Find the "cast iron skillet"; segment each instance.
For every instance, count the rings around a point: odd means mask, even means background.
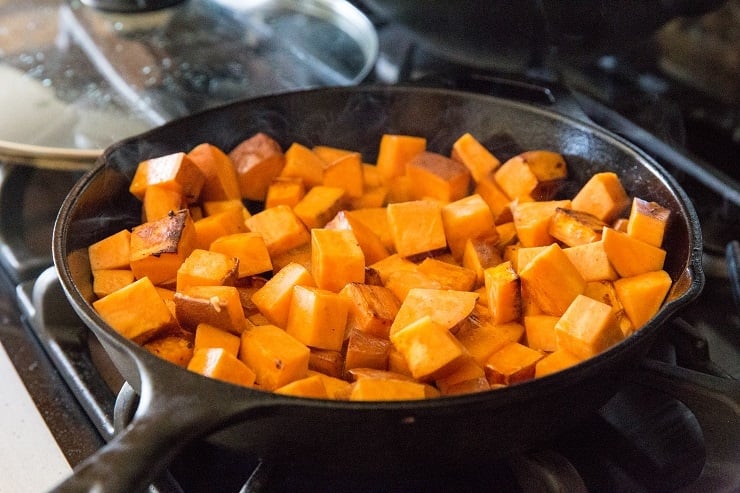
[[[618,390],[628,371],[638,365],[669,317],[698,295],[703,285],[700,227],[693,206],[671,176],[642,151],[600,128],[533,106],[496,98],[446,90],[396,86],[322,89],[264,97],[233,104],[182,119],[111,146],[73,188],[61,208],[54,228],[53,257],[64,291],[77,313],[96,335],[120,372],[141,398],[132,423],[98,453],[77,467],[73,476],[57,488],[61,491],[135,491],[145,488],[189,442],[201,438],[241,455],[297,465],[321,464],[322,468],[360,473],[410,473],[418,469],[455,470],[530,447],[567,429],[604,404]],[[602,354],[560,373],[495,391],[419,402],[338,402],[289,397],[238,387],[201,377],[157,358],[108,327],[91,307],[92,289],[85,247],[104,236],[135,225],[140,219],[140,205],[128,192],[128,184],[138,163],[144,159],[189,149],[204,141],[228,150],[258,131],[268,132],[286,147],[295,141],[308,145],[322,144],[361,151],[366,162],[373,162],[382,133],[402,133],[427,137],[429,148],[446,154],[457,137],[470,131],[502,159],[526,149],[556,149],[566,157],[571,178],[563,193],[570,197],[595,171],[612,170],[619,174],[629,194],[661,203],[673,212],[664,242],[668,253],[665,267],[675,282],[666,305],[642,330]]]

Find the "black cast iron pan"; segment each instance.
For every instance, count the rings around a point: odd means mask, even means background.
[[[63,289],[78,314],[96,335],[128,383],[141,397],[133,422],[106,447],[76,468],[74,476],[59,486],[59,491],[134,491],[145,488],[190,441],[203,438],[244,456],[360,474],[406,473],[427,468],[458,470],[527,448],[564,431],[604,404],[618,389],[628,371],[638,365],[669,317],[698,295],[703,285],[700,227],[690,201],[669,174],[644,153],[603,129],[530,105],[462,92],[397,86],[322,89],[264,97],[229,105],[182,119],[111,146],[71,190],[58,215],[53,237],[53,256]],[[403,133],[427,137],[429,148],[446,154],[457,137],[470,131],[502,159],[526,149],[554,149],[566,156],[571,178],[563,193],[571,196],[592,173],[611,169],[620,175],[629,193],[670,207],[673,214],[664,242],[668,252],[665,268],[675,281],[668,303],[637,333],[602,354],[565,371],[544,378],[485,393],[418,402],[338,402],[288,397],[230,385],[201,377],[157,358],[109,328],[91,308],[91,278],[85,254],[88,245],[104,236],[138,223],[141,205],[128,193],[128,184],[138,163],[144,159],[189,149],[204,141],[228,150],[258,131],[270,133],[285,147],[296,141],[309,146],[319,144],[359,150],[368,162],[374,161],[382,133]]]

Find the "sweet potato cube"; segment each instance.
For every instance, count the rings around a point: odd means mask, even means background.
[[[509,159],[496,169],[494,173],[495,181],[511,200],[525,201],[540,200],[544,201],[551,200],[561,183],[567,176],[567,166],[562,155],[553,151],[541,150],[535,150],[522,153]]]
[[[256,374],[235,356],[222,348],[200,348],[195,350],[192,358],[187,367],[190,371],[212,378],[237,385],[252,387],[255,381]]]
[[[383,183],[387,183],[393,178],[399,176],[404,175],[406,171],[406,163],[414,156],[426,150],[426,139],[422,137],[390,134],[384,134],[381,138],[379,145],[378,156],[376,162],[377,169]]]
[[[496,225],[512,221],[511,208],[511,200],[499,186],[495,180],[492,174],[484,177],[478,181],[474,189],[474,193],[480,196],[488,205],[494,218]]]
[[[484,273],[485,269],[502,263],[502,258],[497,245],[498,240],[497,236],[486,236],[474,238],[469,238],[466,242],[462,259],[462,265],[476,273],[476,280],[475,287],[479,287],[485,284]]]
[[[204,201],[201,203],[203,212],[203,217],[217,214],[232,209],[237,209],[241,212],[243,220],[246,220],[251,214],[244,204],[241,199],[229,199],[227,200],[220,200]]]
[[[127,285],[132,283],[135,279],[132,271],[128,269],[100,269],[92,271],[93,279],[93,292],[99,299]]]
[[[604,244],[602,240],[594,242],[562,249],[563,251],[581,275],[586,282],[617,279],[618,275],[609,261],[608,257],[604,248]]]
[[[196,326],[194,341],[194,346],[196,350],[200,348],[222,348],[237,358],[240,343],[241,341],[238,335],[206,323],[201,323]]]
[[[121,335],[138,343],[143,343],[160,333],[177,328],[177,322],[149,278],[144,277],[108,295],[93,302],[93,306],[103,320]]]
[[[363,282],[365,278],[365,264],[364,255],[352,231],[344,230],[314,229],[311,232],[311,261],[312,275],[318,287],[338,293],[348,282]]]
[[[286,205],[292,208],[306,195],[306,188],[303,182],[300,178],[294,178],[286,177],[282,178],[278,177],[271,182],[266,193],[265,204],[266,209],[280,205]]]
[[[521,315],[522,305],[520,287],[520,279],[510,262],[503,262],[497,266],[488,268],[484,272],[485,286],[487,305],[491,315],[491,319],[494,324],[500,324],[514,321],[519,319]]]
[[[476,277],[475,272],[465,267],[434,258],[428,257],[418,264],[418,271],[439,283],[442,289],[447,289],[457,291],[471,291],[475,285]]]
[[[249,231],[261,233],[271,256],[275,256],[310,242],[310,234],[304,224],[294,212],[292,208],[285,205],[280,205],[256,213],[246,220],[246,225]]]
[[[154,158],[143,161],[138,165],[129,188],[130,192],[139,199],[143,200],[146,188],[153,185],[169,188],[181,193],[187,203],[193,203],[198,201],[205,178],[199,167],[183,152],[179,152]]]
[[[487,204],[480,195],[473,194],[443,206],[441,212],[447,243],[452,254],[456,260],[461,261],[465,248],[465,244],[468,239],[482,236],[497,237],[497,233],[493,215]]]
[[[600,240],[603,227],[607,224],[589,213],[565,208],[557,208],[550,220],[548,228],[548,233],[555,239],[568,246],[573,246],[585,244]]]
[[[406,164],[406,175],[410,180],[410,191],[413,199],[435,199],[445,203],[456,201],[468,195],[471,181],[470,172],[464,164],[437,153],[424,151],[411,158]]]
[[[276,255],[272,255],[271,259],[273,267],[273,272],[277,272],[290,263],[296,263],[302,265],[310,272],[311,270],[311,245],[310,242]]]
[[[366,207],[364,208],[356,209],[345,211],[345,214],[350,218],[355,219],[367,226],[378,236],[385,247],[390,251],[395,248],[393,238],[389,227],[387,211],[385,207]]]
[[[575,356],[568,352],[562,349],[559,349],[547,355],[537,362],[535,369],[535,378],[542,377],[565,369],[574,366],[582,361],[583,359]]]
[[[627,234],[619,232],[611,228],[605,227],[602,234],[604,250],[610,262],[620,277],[630,277],[648,272],[662,270],[666,255],[666,251]]]
[[[429,316],[425,316],[409,324],[400,330],[391,334],[390,339],[397,350],[403,355],[414,378],[423,381],[434,380],[443,377],[455,369],[456,365],[460,363],[464,356],[464,348],[444,325],[440,325]]]
[[[583,295],[578,295],[560,318],[555,327],[557,347],[584,359],[594,356],[600,353],[622,340],[624,336],[618,325],[611,306]]]
[[[464,164],[469,170],[474,181],[479,182],[497,168],[502,163],[470,133],[465,133],[453,143],[451,154],[451,158]]]
[[[628,317],[618,296],[613,281],[603,280],[605,281],[594,281],[588,282],[583,294],[593,299],[607,304],[611,306],[622,332],[625,337],[634,332],[636,328]]]
[[[388,201],[389,189],[384,186],[377,186],[375,187],[365,187],[362,194],[358,197],[352,198],[351,196],[349,199],[351,209],[371,208],[384,207]]]
[[[502,249],[508,246],[516,243],[518,239],[516,227],[512,219],[512,221],[500,224],[497,224],[497,231],[499,235],[498,246]]]
[[[329,397],[324,381],[319,375],[309,375],[308,377],[293,381],[285,385],[274,390],[275,394],[289,395],[297,397],[320,399],[328,399]]]
[[[108,236],[92,244],[88,248],[88,254],[90,265],[92,271],[103,269],[128,269],[130,265],[130,248],[131,234],[129,230],[125,229]]]
[[[305,286],[315,286],[314,280],[310,272],[303,265],[296,263],[290,263],[280,270],[252,295],[252,301],[266,318],[273,324],[282,328],[286,327],[290,305],[293,294],[293,288],[298,285]]]
[[[472,358],[468,357],[454,371],[442,378],[436,380],[435,384],[439,389],[443,395],[449,395],[452,388],[464,382],[475,380],[481,378],[485,379],[485,372],[482,366]]]
[[[507,249],[511,253],[509,262],[510,261],[515,271],[518,272],[523,268],[540,253],[550,246],[549,246],[525,247],[511,247]]]
[[[492,354],[486,361],[485,366],[485,372],[488,380],[491,385],[509,385],[534,378],[535,374],[535,365],[544,355],[539,351],[517,342],[511,342]]]
[[[309,369],[335,378],[341,378],[344,370],[344,356],[341,351],[329,350],[317,348],[310,348]]]
[[[559,316],[563,314],[574,299],[584,291],[586,283],[578,271],[560,247],[555,243],[545,249],[519,271],[523,296],[530,298],[545,314]]]
[[[176,291],[183,291],[192,286],[215,286],[226,285],[233,286],[236,282],[238,271],[238,259],[232,256],[217,252],[199,249],[195,249],[181,265],[177,272],[176,279]]]
[[[633,199],[627,226],[627,234],[632,237],[639,239],[647,243],[657,247],[661,247],[667,225],[670,215],[670,210],[655,202],[650,202],[636,197]]]
[[[137,280],[147,276],[156,286],[175,281],[177,271],[182,263],[196,247],[196,233],[194,224],[187,210],[180,210],[160,219],[142,224],[136,227],[131,231],[130,244],[130,266]]]
[[[358,330],[374,336],[387,338],[392,324],[399,310],[401,303],[387,287],[356,283],[347,283],[338,294],[348,300],[348,307],[347,326],[348,330]]]
[[[344,211],[339,211],[325,226],[326,229],[346,230],[352,231],[364,255],[366,264],[372,264],[381,260],[390,255],[390,253],[378,235],[373,230],[360,220]]]
[[[219,237],[211,243],[209,250],[238,259],[238,278],[243,278],[260,274],[271,271],[273,267],[272,261],[261,233],[249,232],[231,234]]]
[[[617,296],[635,329],[639,329],[658,312],[671,286],[672,281],[668,273],[663,270],[658,270],[619,279],[613,283]]]
[[[459,329],[456,333],[456,337],[466,349],[467,353],[477,361],[479,365],[484,365],[489,356],[510,342],[520,341],[525,332],[524,326],[517,322],[513,322],[502,324],[494,324],[486,307],[478,305],[467,319],[461,324]]]
[[[241,198],[264,201],[269,184],[281,173],[286,165],[286,157],[280,145],[268,135],[260,132],[243,141],[230,151],[228,155],[231,160],[236,171]]]
[[[443,289],[441,283],[430,276],[421,272],[418,269],[410,270],[403,269],[389,274],[387,280],[382,284],[386,287],[402,302],[405,300],[411,290],[416,289],[430,289],[439,290]]]
[[[363,195],[364,189],[363,168],[362,157],[359,152],[349,152],[345,155],[334,159],[330,161],[325,159],[327,164],[323,171],[323,178],[322,182],[324,186],[335,187],[343,188],[347,197],[352,198],[357,198]]]
[[[321,185],[312,187],[301,200],[293,209],[295,214],[299,217],[309,230],[315,228],[322,228],[342,209],[346,206],[346,194],[343,188]]]
[[[327,163],[309,148],[294,141],[285,152],[285,164],[280,174],[283,177],[289,177],[300,178],[304,183],[308,189],[322,184],[323,180],[323,173]]]
[[[372,368],[382,370],[386,370],[388,365],[388,356],[391,345],[390,339],[375,336],[355,329],[349,331],[346,344],[345,369],[348,370],[355,368]]]
[[[236,168],[231,158],[218,147],[209,143],[201,143],[187,153],[188,158],[200,169],[204,176],[204,181],[200,195],[201,201],[218,201],[242,198],[240,191]]]
[[[310,354],[310,349],[280,328],[273,325],[262,325],[249,328],[242,333],[239,355],[239,359],[256,373],[256,382],[260,388],[267,390],[274,390],[293,381],[308,377],[308,366]]]
[[[473,292],[442,289],[435,289],[415,288],[410,290],[401,305],[390,329],[390,336],[402,330],[407,326],[425,317],[429,317],[434,324],[448,330],[452,329],[472,313],[479,295]]]
[[[525,331],[527,346],[537,350],[548,352],[554,352],[557,348],[555,330],[555,326],[559,319],[559,317],[548,315],[529,315],[523,317],[523,323],[525,327]]]
[[[630,200],[624,189],[618,176],[613,172],[601,172],[593,175],[589,179],[572,199],[572,209],[587,212],[608,224],[612,222],[629,206]]]
[[[333,376],[310,370],[309,370],[308,375],[318,377],[322,382],[326,391],[328,399],[339,400],[348,400],[351,389],[351,383],[345,380]]]
[[[231,207],[215,214],[204,217],[194,222],[196,233],[197,243],[197,247],[205,250],[209,249],[212,242],[223,236],[231,234],[246,232],[247,228],[243,212],[243,208]]]
[[[344,338],[348,307],[347,300],[334,292],[314,287],[307,287],[298,285],[294,287],[285,330],[299,341],[310,347],[332,350],[341,350]]]
[[[441,205],[437,202],[429,200],[417,200],[405,202],[389,204],[386,209],[388,217],[388,224],[394,241],[395,251],[403,257],[407,257],[422,253],[438,250],[447,247],[446,239],[441,212]]]
[[[247,322],[241,303],[241,299],[237,288],[233,286],[191,286],[182,291],[177,291],[174,297],[176,317],[181,326],[187,330],[194,331],[201,322],[217,327],[235,334],[240,334],[245,329]]]
[[[190,338],[177,334],[165,335],[149,340],[141,346],[151,353],[169,362],[182,367],[186,367],[193,357],[194,351],[194,347]]]
[[[369,267],[374,273],[378,275],[384,284],[387,283],[391,275],[396,272],[407,271],[414,272],[418,272],[418,265],[409,260],[394,253],[383,259],[371,264]]]
[[[566,208],[570,207],[570,200],[554,200],[552,201],[530,202],[518,202],[512,206],[512,210],[513,220],[519,240],[522,246],[526,247],[543,246],[549,245],[555,241],[549,232],[549,228],[551,220],[558,208]]]
[[[403,400],[417,400],[427,398],[427,392],[423,384],[405,380],[383,379],[376,379],[369,378],[359,380],[353,383],[350,395],[348,400],[355,401],[380,401]]]
[[[187,207],[187,205],[181,191],[170,188],[160,185],[152,185],[146,187],[142,201],[142,222],[152,221],[166,216],[173,212]]]

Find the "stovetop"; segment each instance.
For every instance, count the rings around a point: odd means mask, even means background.
[[[737,109],[667,78],[638,61],[605,60],[594,64],[559,67],[556,80],[569,86],[567,103],[641,145],[677,177],[698,210],[705,241],[706,288],[697,300],[671,321],[670,327],[655,345],[642,370],[606,406],[574,432],[559,437],[542,449],[524,452],[463,478],[436,477],[432,471],[424,478],[338,478],[288,469],[272,464],[235,462],[229,454],[201,441],[186,450],[152,491],[293,491],[297,490],[354,491],[449,491],[450,482],[479,490],[494,484],[501,491],[732,491],[740,489],[740,411],[737,381],[740,376],[740,310],[733,286],[740,274],[738,255],[740,234],[740,187],[734,162],[738,143],[729,132],[716,147],[696,144],[696,124],[685,124],[703,97],[707,108],[717,107],[735,116]],[[126,424],[137,399],[113,368],[99,345],[67,305],[50,261],[51,230],[58,206],[81,173],[5,165],[0,168],[0,258],[1,342],[62,452],[72,467],[93,453]],[[382,82],[414,81],[484,91],[549,106],[563,94],[548,72],[508,79],[509,74],[473,73],[419,51],[391,26],[378,26],[382,41],[397,47],[380,58],[370,79]],[[416,59],[408,66],[409,53]]]

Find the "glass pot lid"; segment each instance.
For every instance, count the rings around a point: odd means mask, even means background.
[[[378,42],[374,27],[365,15],[347,1],[329,0],[185,0],[164,8],[134,12],[119,12],[96,8],[88,2],[56,0],[0,0],[0,116],[0,161],[54,168],[87,168],[95,161],[101,150],[116,141],[181,116],[240,99],[273,93],[325,86],[353,85],[362,81],[370,72],[377,56]]]

